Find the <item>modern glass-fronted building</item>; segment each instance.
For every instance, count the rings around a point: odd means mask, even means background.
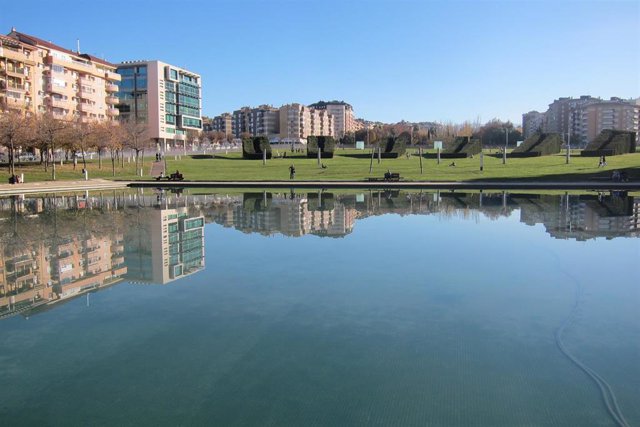
[[[201,76],[184,69],[158,61],[127,61],[118,65],[117,72],[122,78],[118,94],[119,102],[117,106],[123,121],[133,120],[147,124],[148,137],[154,140],[164,151],[169,146],[181,146],[186,138],[186,134],[189,129],[202,130],[201,103]]]

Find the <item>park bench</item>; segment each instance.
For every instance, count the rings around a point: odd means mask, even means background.
[[[156,181],[161,181],[159,180],[165,179],[168,181],[181,181],[185,178],[183,178],[183,174],[179,173],[173,173],[168,176],[160,176],[156,177]]]
[[[385,181],[387,182],[392,181],[396,181],[394,182],[400,181],[400,174],[398,173],[390,173],[388,172],[383,175],[385,176],[381,178],[377,177],[369,177],[368,180],[370,182],[378,182]]]

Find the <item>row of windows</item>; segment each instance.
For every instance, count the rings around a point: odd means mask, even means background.
[[[123,77],[122,81],[119,84],[119,90],[130,91],[135,89],[139,90],[147,88],[147,81],[146,77],[142,77],[138,76],[137,79],[134,77]]]
[[[135,66],[137,67],[132,67],[118,68],[116,72],[122,76],[132,76],[135,74],[147,75],[147,67],[145,66]]]
[[[193,107],[198,108],[200,107],[200,103],[199,99],[190,97],[190,96],[180,94],[178,98],[179,104]]]
[[[180,106],[179,109],[180,114],[184,114],[186,115],[199,117],[200,115],[200,109],[198,108],[184,107],[186,106]]]
[[[183,118],[182,122],[183,126],[195,127],[200,128],[201,126],[201,120],[192,118],[186,117],[183,116]]]
[[[184,83],[180,83],[179,86],[179,91],[181,94],[185,94],[190,95],[194,97],[199,97],[200,95],[199,87],[190,85]]]

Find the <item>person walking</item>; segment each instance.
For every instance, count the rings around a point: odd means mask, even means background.
[[[292,181],[295,177],[295,167],[292,163],[289,168],[290,174],[290,178]]]

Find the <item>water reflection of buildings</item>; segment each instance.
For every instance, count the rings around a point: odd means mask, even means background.
[[[167,208],[139,209],[134,213],[135,222],[127,234],[125,241],[125,252],[126,264],[128,268],[127,279],[134,282],[165,284],[204,269],[204,216],[190,214],[188,207]]]
[[[268,235],[302,236],[307,234],[337,237],[346,236],[353,232],[356,220],[391,213],[401,215],[435,215],[446,220],[451,217],[496,219],[517,214],[521,222],[528,225],[541,224],[553,238],[586,240],[594,238],[640,237],[640,199],[621,193],[606,194],[554,195],[495,192],[436,192],[370,191],[360,194],[268,192],[236,194],[173,194],[137,190],[82,196],[10,198],[0,199],[0,317],[25,311],[32,307],[59,301],[113,284],[124,278],[134,283],[169,283],[204,269],[204,222],[213,222],[249,233]]]
[[[0,316],[14,313],[40,305],[61,300],[115,283],[126,273],[123,254],[124,250],[122,229],[116,220],[104,224],[102,215],[78,215],[78,211],[58,210],[60,200],[11,198],[2,199],[0,225],[2,239],[0,243]]]
[[[248,233],[259,233],[265,235],[281,234],[296,237],[308,234],[333,237],[341,237],[351,232],[358,212],[352,207],[348,207],[331,193],[320,192],[303,194],[269,193],[264,193],[247,193],[232,202],[212,207],[210,216],[213,221],[228,227],[233,227]]]
[[[509,216],[519,211],[521,222],[529,225],[542,224],[550,235],[556,238],[571,238],[581,240],[599,237],[635,237],[639,235],[639,223],[640,199],[618,193],[603,195],[553,195],[499,192],[461,192],[457,191],[421,192],[394,191],[373,191],[357,194],[337,194],[318,192],[292,194],[288,193],[246,193],[240,196],[224,198],[206,205],[205,214],[208,220],[249,233],[253,232],[268,235],[279,233],[290,236],[301,236],[307,234],[338,237],[351,233],[357,219],[392,213],[402,215],[418,214],[468,218],[480,215],[493,219]]]

